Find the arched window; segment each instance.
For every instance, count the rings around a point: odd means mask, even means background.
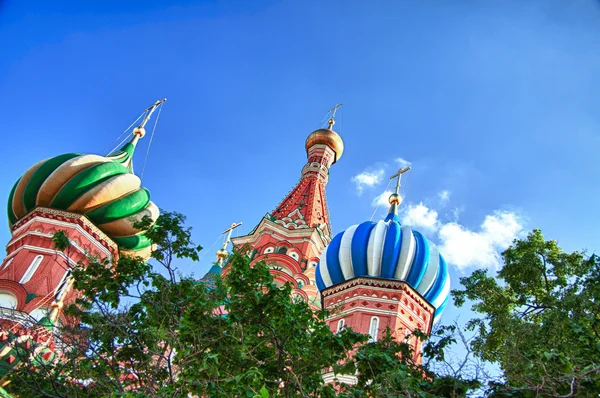
[[[293,258],[297,261],[299,260],[299,256],[297,252],[293,251],[289,253],[289,256]]]
[[[23,284],[26,283],[32,278],[36,271],[39,267],[43,259],[43,255],[37,255],[32,262],[23,276],[19,283]]]
[[[379,318],[375,316],[371,317],[369,332],[370,337],[368,341],[369,342],[376,342],[379,328]]]
[[[336,333],[337,333],[341,332],[345,325],[345,319],[341,319],[338,321],[337,328]]]
[[[302,279],[298,279],[296,280],[298,287],[298,288],[302,288],[304,285],[304,283]]]
[[[288,249],[285,247],[281,247],[278,249],[278,253],[282,254],[286,254]]]
[[[272,252],[274,252],[274,248],[273,247],[269,247],[264,250],[264,254],[274,253]]]
[[[12,309],[16,309],[17,307],[18,301],[17,297],[13,294],[9,292],[5,291],[0,291],[0,307],[5,308]]]

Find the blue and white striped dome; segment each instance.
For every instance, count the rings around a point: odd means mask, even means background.
[[[398,216],[391,210],[386,219],[376,223],[369,221],[352,226],[345,231],[337,234],[323,252],[316,270],[316,283],[320,291],[358,277],[369,277],[405,281],[436,308],[434,322],[438,320],[449,299],[450,283],[447,264],[435,246],[420,233],[400,224]]]

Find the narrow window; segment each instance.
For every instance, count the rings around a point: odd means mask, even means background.
[[[368,342],[376,342],[377,340],[378,331],[379,327],[379,318],[375,316],[371,318],[369,333],[370,337]]]
[[[34,259],[25,273],[20,281],[21,284],[27,283],[33,276],[40,265],[43,259],[43,255],[39,255],[34,258]]]
[[[13,262],[14,258],[14,257],[10,259],[6,262],[6,265],[2,268],[4,269],[8,268],[11,263]]]
[[[282,254],[286,254],[288,249],[285,247],[281,247],[278,249],[278,253]]]
[[[345,325],[345,319],[340,319],[338,322],[337,326],[337,330],[336,333],[337,333],[341,332]]]
[[[57,286],[57,288],[55,292],[55,300],[59,300],[63,297],[66,292],[66,289],[69,284],[69,278],[71,274],[71,270],[67,270],[61,279],[61,280]]]

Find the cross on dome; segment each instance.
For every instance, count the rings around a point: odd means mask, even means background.
[[[331,117],[328,122],[328,129],[332,130],[333,125],[335,124],[335,118],[338,108],[339,108],[344,104],[342,103],[338,103],[340,104],[335,104],[333,108],[328,111],[330,112],[327,112],[331,114]]]
[[[391,176],[390,180],[397,178],[395,189],[394,193],[390,195],[389,199],[390,207],[386,221],[394,218],[397,222],[398,216],[398,207],[401,203],[402,199],[399,193],[399,189],[401,185],[401,178],[403,174],[411,170],[410,166],[404,168],[400,168],[397,173]]]
[[[397,178],[396,186],[395,189],[395,193],[398,194],[399,193],[399,189],[401,185],[401,180],[402,174],[411,170],[411,167],[409,166],[405,168],[400,168],[398,172],[392,176],[391,175],[390,180]]]
[[[222,232],[222,235],[228,233],[221,249],[217,251],[216,255],[217,257],[217,262],[219,266],[220,267],[221,267],[224,260],[227,256],[228,254],[226,249],[228,244],[229,244],[231,237],[231,235],[234,229],[242,225],[241,221],[240,223],[232,223],[231,226]]]

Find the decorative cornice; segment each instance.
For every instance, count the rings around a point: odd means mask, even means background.
[[[84,215],[76,213],[43,207],[36,207],[31,211],[17,221],[12,227],[11,231],[13,235],[22,227],[37,216],[44,218],[56,220],[64,219],[73,221],[78,224],[87,232],[104,245],[114,253],[118,253],[118,245],[101,230],[97,227]]]
[[[344,291],[355,286],[364,286],[380,288],[386,288],[396,290],[401,290],[409,294],[413,298],[432,311],[434,310],[433,306],[420,294],[407,283],[403,281],[384,279],[359,277],[331,287],[324,290],[321,293],[323,300],[328,297]]]
[[[259,237],[266,234],[274,234],[283,237],[291,243],[298,243],[293,239],[303,239],[303,241],[313,242],[317,244],[318,251],[322,251],[328,243],[316,228],[288,229],[265,217],[260,222],[254,230],[250,234],[234,238],[231,239],[234,246],[238,246],[246,244],[255,245]]]

